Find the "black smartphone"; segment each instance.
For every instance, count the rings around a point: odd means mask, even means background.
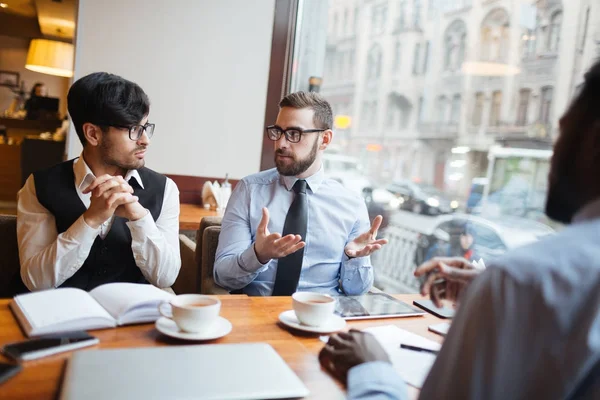
[[[440,318],[448,319],[453,317],[455,313],[455,310],[451,308],[445,306],[441,308],[436,307],[431,300],[413,300],[413,304],[422,309]]]
[[[1,362],[3,363],[0,363],[0,384],[1,384],[19,372],[22,368],[22,366],[18,364],[5,363]]]
[[[69,332],[61,334],[42,336],[24,341],[6,344],[2,349],[2,353],[11,358],[18,361],[27,361],[47,356],[66,351],[72,350],[97,344],[99,340],[84,331],[77,331],[75,332]]]

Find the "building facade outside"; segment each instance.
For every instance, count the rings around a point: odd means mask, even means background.
[[[367,176],[375,183],[382,184],[401,179],[411,179],[434,185],[445,191],[465,197],[474,178],[486,175],[488,149],[496,145],[521,148],[550,149],[558,133],[558,121],[583,79],[584,72],[600,54],[600,3],[592,0],[553,0],[303,0],[301,8],[292,90],[307,90],[310,76],[322,78],[321,92],[332,104],[336,118],[336,146],[333,150],[359,159]]]

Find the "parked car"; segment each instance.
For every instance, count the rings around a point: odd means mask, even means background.
[[[437,256],[463,257],[472,260],[481,258],[486,262],[503,254],[508,250],[534,242],[546,236],[554,233],[553,229],[546,225],[523,218],[513,217],[504,217],[500,219],[490,219],[464,214],[456,214],[437,217],[436,222],[433,226],[432,231],[421,234],[418,240],[418,245],[415,257],[415,261],[417,265]]]
[[[419,214],[431,215],[448,214],[456,211],[459,206],[459,200],[448,198],[448,196],[436,188],[430,185],[420,184],[406,180],[404,181],[397,181],[388,185],[386,189],[397,196],[400,201],[400,209],[407,210]]]
[[[339,182],[345,187],[354,193],[361,194],[364,188],[371,187],[371,182],[363,173],[362,168],[357,158],[335,153],[331,154],[325,153],[323,157],[323,163],[326,176]]]
[[[378,215],[382,215],[383,221],[379,232],[389,224],[392,214],[399,209],[400,201],[397,196],[383,188],[379,188],[365,187],[362,192],[363,197],[367,206],[369,217],[371,221]]]

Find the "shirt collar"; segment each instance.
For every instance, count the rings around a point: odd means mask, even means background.
[[[580,209],[575,215],[572,220],[572,223],[579,223],[598,218],[600,218],[600,198],[592,201]]]
[[[76,160],[74,164],[75,184],[78,189],[82,191],[94,181],[96,177],[91,170],[85,161],[83,157],[83,151]],[[134,169],[135,170],[129,170],[124,177],[125,181],[129,182],[132,177],[136,179],[141,188],[144,189],[144,186],[140,176],[138,170]]]
[[[320,169],[316,173],[309,177],[305,178],[306,182],[307,180],[308,188],[313,192],[311,193],[316,193],[319,188],[324,180],[324,168],[322,163]],[[280,175],[281,180],[284,185],[289,192],[293,187],[298,178],[294,176],[286,176]]]

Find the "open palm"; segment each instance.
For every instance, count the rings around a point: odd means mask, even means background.
[[[370,230],[360,235],[346,245],[344,250],[347,256],[351,258],[367,256],[380,249],[384,245],[388,243],[387,239],[377,239],[377,232],[383,220],[383,216],[379,215],[373,220]]]

